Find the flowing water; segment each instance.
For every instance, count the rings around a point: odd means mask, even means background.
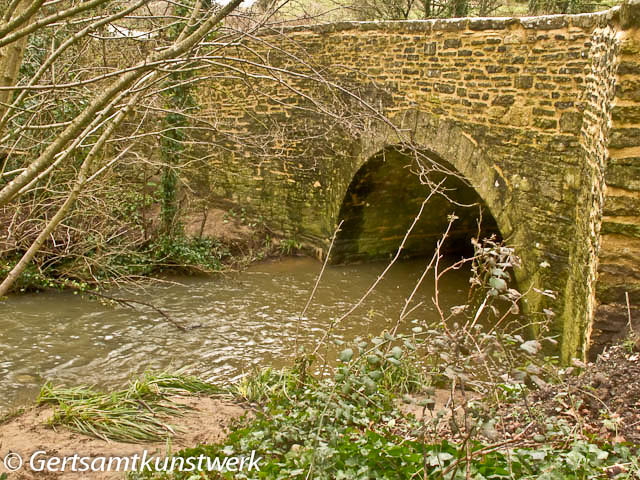
[[[350,308],[369,288],[385,267],[385,263],[374,263],[328,267],[305,316],[300,317],[322,265],[309,258],[287,258],[282,260],[258,264],[241,273],[213,277],[172,277],[170,283],[156,284],[135,292],[109,292],[114,296],[131,298],[156,305],[182,325],[196,327],[183,333],[157,312],[147,307],[134,309],[106,304],[67,292],[30,294],[12,297],[0,307],[0,411],[34,398],[43,382],[48,380],[69,385],[92,384],[101,387],[123,386],[132,375],[150,369],[189,367],[189,371],[209,380],[226,381],[235,379],[255,366],[283,366],[290,363],[297,346],[313,347],[333,321]],[[425,265],[420,261],[397,263],[366,301],[335,330],[335,337],[346,340],[392,328]],[[439,284],[441,303],[449,306],[465,302],[469,271],[454,271]],[[415,297],[415,303],[423,302],[407,319],[404,330],[414,326],[410,321],[437,320],[437,315],[431,301],[434,292],[433,277],[429,274]]]

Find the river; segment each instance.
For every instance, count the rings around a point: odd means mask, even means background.
[[[242,272],[211,277],[170,277],[168,281],[131,292],[109,292],[114,296],[131,298],[156,305],[182,325],[197,328],[181,331],[152,309],[141,307],[136,310],[89,299],[69,292],[49,292],[13,296],[1,306],[0,311],[0,411],[34,399],[44,381],[70,385],[93,384],[101,388],[121,386],[133,375],[143,372],[147,368],[158,369],[187,367],[190,372],[212,381],[232,381],[255,366],[283,366],[289,364],[297,346],[313,347],[333,320],[341,316],[366,292],[385,267],[385,263],[370,263],[328,267],[305,316],[300,317],[322,265],[310,258],[285,258],[255,265]],[[346,340],[377,333],[394,325],[407,297],[411,292],[425,265],[424,260],[396,263],[366,301],[335,330],[335,338]],[[465,302],[469,271],[454,271],[438,285],[442,303],[450,306]],[[412,312],[403,328],[408,330],[418,322],[438,320],[431,300],[434,289],[433,275],[429,275],[414,298],[423,305]]]

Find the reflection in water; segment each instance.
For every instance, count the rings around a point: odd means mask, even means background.
[[[180,331],[151,309],[140,311],[106,305],[68,293],[46,293],[18,296],[3,304],[0,314],[0,392],[0,410],[34,397],[43,381],[71,384],[94,384],[101,387],[122,386],[130,376],[142,372],[145,368],[188,367],[191,372],[210,380],[232,380],[256,365],[283,366],[289,362],[297,344],[313,347],[331,322],[349,309],[367,290],[384,268],[385,263],[375,263],[328,267],[306,316],[299,318],[321,268],[318,262],[305,258],[288,258],[281,261],[260,264],[236,275],[211,278],[173,277],[179,284],[153,286],[137,296],[138,300],[156,304],[181,324],[201,326],[186,332]],[[347,340],[392,327],[424,266],[421,260],[396,264],[375,291],[336,331],[336,337]],[[453,272],[440,285],[442,304],[449,305],[462,303],[468,287],[468,271]],[[433,280],[428,278],[416,297],[417,302],[425,302],[407,319],[436,320],[436,315],[430,300],[433,294]]]

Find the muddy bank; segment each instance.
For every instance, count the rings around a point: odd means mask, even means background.
[[[245,414],[246,410],[232,400],[206,397],[172,397],[173,401],[188,406],[193,409],[183,416],[174,418],[172,423],[177,434],[161,443],[133,444],[101,440],[72,432],[62,427],[52,428],[46,424],[52,413],[52,407],[32,407],[22,414],[0,425],[0,457],[5,458],[11,451],[19,454],[24,460],[24,466],[17,472],[9,475],[9,480],[39,480],[43,479],[70,480],[106,480],[123,479],[123,472],[96,473],[67,472],[34,472],[28,467],[29,459],[35,452],[42,451],[48,452],[37,457],[38,460],[50,457],[73,457],[74,453],[81,457],[131,457],[137,454],[142,457],[144,450],[150,455],[164,457],[169,452],[173,452],[200,444],[220,443],[228,434],[231,423]],[[8,471],[0,460],[0,474]]]

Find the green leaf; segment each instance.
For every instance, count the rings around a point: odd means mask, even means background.
[[[363,382],[365,386],[366,392],[369,394],[375,393],[377,389],[377,386],[375,382],[368,377],[364,377]]]
[[[377,355],[373,355],[373,354],[367,356],[367,362],[371,365],[378,365],[380,362],[380,357]]]
[[[395,359],[400,360],[403,354],[403,350],[400,347],[396,346],[392,348],[390,353]]]
[[[489,280],[489,286],[496,290],[500,292],[506,291],[507,289],[507,285],[506,281],[501,278],[495,277],[491,277]]]
[[[339,357],[340,360],[344,362],[349,362],[353,357],[354,353],[352,349],[351,348],[347,348],[340,352]]]

